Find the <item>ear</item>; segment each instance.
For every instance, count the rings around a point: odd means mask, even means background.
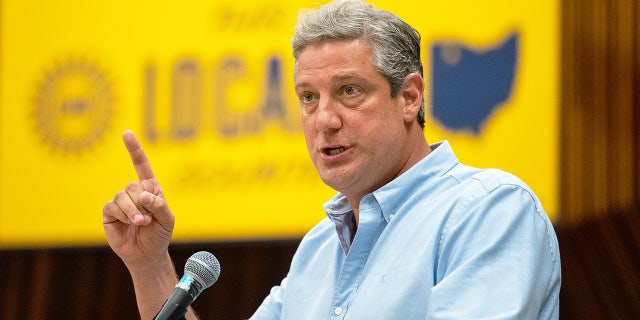
[[[423,101],[424,89],[424,81],[421,75],[417,73],[410,73],[405,79],[404,85],[400,93],[403,101],[403,120],[408,123],[415,121]]]

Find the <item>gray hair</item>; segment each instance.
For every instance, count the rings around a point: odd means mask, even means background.
[[[391,89],[391,96],[395,98],[403,87],[406,76],[412,73],[418,73],[423,76],[423,68],[420,57],[420,36],[419,32],[391,12],[374,8],[374,6],[359,0],[337,0],[322,6],[316,10],[309,11],[299,17],[292,43],[295,61],[294,76],[297,75],[298,63],[298,58],[301,52],[308,46],[326,41],[352,39],[364,39],[372,45],[374,57],[374,65],[378,71],[388,79]],[[418,123],[424,128],[424,97],[417,118]]]

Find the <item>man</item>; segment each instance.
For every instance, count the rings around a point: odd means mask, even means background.
[[[253,319],[456,319],[486,318],[497,319],[546,319],[559,317],[560,266],[558,246],[554,231],[539,201],[530,189],[516,177],[498,170],[480,170],[459,164],[447,141],[430,146],[424,137],[424,86],[420,56],[420,37],[416,31],[396,16],[361,2],[348,0],[330,3],[301,17],[292,42],[295,60],[295,87],[300,103],[304,133],[309,154],[322,180],[340,193],[324,205],[328,217],[312,229],[303,239],[293,259],[287,278],[274,288],[255,313]],[[132,275],[142,319],[152,318],[176,284],[176,275],[168,251],[174,220],[140,145],[131,132],[125,132],[124,139],[140,180],[129,184],[104,206],[103,221],[108,243],[125,263]]]

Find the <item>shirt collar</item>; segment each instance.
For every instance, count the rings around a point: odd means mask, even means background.
[[[437,179],[432,178],[440,176],[447,172],[459,162],[447,140],[431,145],[431,153],[412,167],[392,181],[372,193],[380,205],[384,217],[388,222],[398,210],[412,195],[412,191],[416,189],[417,185],[424,184],[437,183]]]
[[[372,193],[380,206],[384,219],[388,222],[395,214],[398,209],[411,195],[411,191],[416,184],[427,183],[435,183],[434,179],[429,179],[431,178],[442,175],[459,163],[459,162],[447,140],[430,145],[431,150],[430,154],[405,172],[384,186]],[[328,217],[336,224],[336,230],[344,247],[351,234],[356,229],[353,225],[353,212],[346,198],[343,194],[339,193],[323,205]]]

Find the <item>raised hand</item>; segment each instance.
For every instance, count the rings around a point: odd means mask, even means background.
[[[103,209],[103,225],[108,243],[111,247],[133,273],[132,268],[166,259],[174,225],[174,217],[169,209],[159,184],[153,173],[148,159],[135,135],[130,131],[124,131],[123,140],[131,159],[139,180],[128,183],[125,189],[117,192],[112,200],[106,203]]]

